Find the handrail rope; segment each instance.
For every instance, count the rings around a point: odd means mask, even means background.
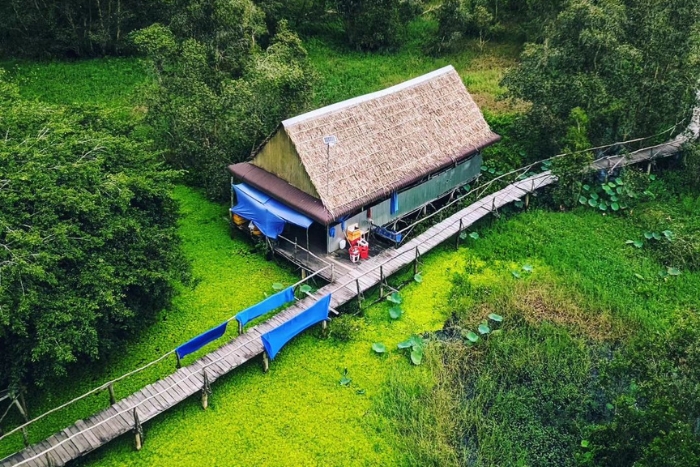
[[[679,125],[677,124],[655,135],[642,138],[638,138],[590,148],[572,152],[559,154],[545,159],[539,160],[530,164],[515,169],[496,177],[484,184],[474,188],[468,192],[453,200],[441,208],[404,228],[396,232],[402,233],[415,226],[425,221],[474,193],[480,191],[481,195],[494,183],[510,175],[520,172],[526,172],[535,166],[547,161],[572,155],[608,148],[613,146],[633,143],[655,138],[673,130]],[[666,142],[633,151],[631,154],[663,146],[670,143]],[[594,163],[599,161],[616,157],[623,157],[625,156],[611,155],[602,157],[593,161]]]
[[[69,401],[42,414],[23,424],[16,427],[0,436],[0,441],[24,428],[26,428],[46,417],[73,404],[90,396],[105,390],[111,385],[121,381],[129,377],[141,372],[154,365],[160,362],[171,355],[175,353],[175,348],[149,363],[105,383]],[[320,270],[315,272],[291,286],[295,288],[301,284],[322,272],[332,266],[329,264]],[[227,323],[235,320],[235,315],[224,321]]]
[[[110,385],[120,381],[126,378],[142,371],[158,363],[175,352],[176,351],[172,350],[153,361],[139,368],[108,382],[104,383],[98,387],[91,390],[86,393],[71,400],[42,414],[27,422],[0,436],[0,441],[22,429],[27,427],[46,417],[47,416],[65,408],[89,396],[105,390]]]
[[[280,238],[286,241],[300,249],[323,263],[328,265],[332,264],[319,257],[309,250],[298,244],[298,242],[293,242],[285,237],[281,235],[278,235],[278,238]]]
[[[140,406],[145,402],[155,398],[175,387],[188,380],[193,376],[199,375],[199,373],[191,373],[182,379],[176,380],[166,388],[158,392],[147,397],[126,409],[121,410],[110,416],[104,419],[99,421],[91,426],[80,430],[46,449],[40,453],[21,461],[14,465],[20,465],[38,458],[53,450],[57,447],[79,435],[80,435],[118,416],[131,411]],[[232,349],[225,354],[214,360],[204,365],[201,370],[203,370],[225,358],[251,342],[246,342]]]

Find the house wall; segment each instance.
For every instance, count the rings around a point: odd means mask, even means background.
[[[439,173],[433,174],[428,180],[398,193],[399,209],[395,214],[391,214],[391,199],[386,199],[376,204],[371,207],[372,223],[383,226],[410,213],[447,194],[456,188],[472,181],[479,175],[482,162],[481,154],[478,154],[456,166]],[[358,222],[360,229],[368,230],[371,225],[366,208],[365,210],[345,220],[345,227]],[[328,253],[339,249],[340,240],[344,239],[344,234],[340,223],[330,226],[335,228],[335,237],[328,236],[327,243]]]
[[[271,173],[288,182],[293,186],[310,195],[319,198],[319,196],[306,171],[291,140],[282,127],[277,132],[264,146],[251,162],[253,164]]]

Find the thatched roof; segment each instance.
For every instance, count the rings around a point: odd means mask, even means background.
[[[324,207],[335,218],[390,195],[394,191],[414,183],[429,174],[462,160],[499,139],[490,129],[481,112],[452,66],[448,66],[384,90],[335,104],[283,121],[281,131],[286,132]],[[324,142],[325,136],[335,136],[337,143],[329,148]]]

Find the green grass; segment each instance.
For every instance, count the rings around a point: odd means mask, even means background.
[[[134,89],[148,80],[143,66],[137,58],[104,58],[81,61],[57,61],[41,62],[19,61],[0,61],[0,65],[19,86],[22,97],[33,100],[62,105],[85,104],[95,105],[111,109],[118,109],[126,113],[135,106]]]
[[[489,42],[481,49],[475,41],[467,41],[460,51],[449,53],[436,57],[426,53],[421,44],[425,42],[433,25],[427,20],[420,19],[409,26],[410,39],[398,52],[391,53],[351,51],[340,45],[334,45],[328,41],[315,38],[305,40],[304,45],[309,53],[311,63],[319,75],[319,82],[315,89],[315,95],[312,107],[316,108],[361,95],[383,89],[450,64],[454,66],[472,95],[483,110],[495,113],[513,112],[514,108],[510,102],[497,100],[505,91],[500,85],[504,72],[515,65],[520,52],[521,44],[511,41]]]
[[[686,315],[696,310],[700,297],[700,272],[684,269],[679,277],[659,277],[669,259],[650,248],[635,249],[624,243],[627,238],[635,238],[656,221],[677,232],[697,224],[700,196],[688,194],[639,206],[632,217],[605,216],[585,208],[563,213],[537,209],[506,219],[488,220],[478,227],[482,238],[470,241],[450,258],[458,258],[463,267],[450,273],[453,281],[447,306],[454,311],[440,344],[433,345],[428,362],[435,380],[416,382],[399,369],[392,369],[388,385],[379,398],[380,412],[393,421],[394,429],[413,465],[490,465],[573,466],[588,423],[613,416],[605,404],[614,401],[597,388],[597,369],[611,358],[612,350],[624,347],[631,339],[655,339],[663,336]],[[473,329],[493,311],[505,317],[501,333],[471,348],[460,335]],[[533,266],[530,274],[522,268],[526,265]]]

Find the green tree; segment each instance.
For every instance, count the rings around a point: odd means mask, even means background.
[[[700,74],[700,4],[695,0],[675,0],[671,2],[606,0],[570,0],[545,34],[542,42],[527,44],[521,58],[521,65],[509,73],[503,81],[512,96],[528,101],[533,104],[522,124],[523,133],[528,135],[533,146],[550,153],[558,152],[564,147],[570,113],[576,107],[581,108],[589,118],[588,138],[595,146],[636,137],[650,136],[681,122],[689,116],[695,102],[695,92]]]
[[[128,48],[127,36],[131,31],[147,26],[155,21],[166,21],[168,16],[170,0],[45,0],[30,2],[19,0],[6,0],[0,3],[0,55],[19,56],[60,56],[79,57],[125,53]]]
[[[156,24],[135,34],[134,41],[138,48],[149,57],[156,83],[147,93],[149,111],[146,118],[154,130],[156,141],[166,152],[166,157],[176,168],[185,170],[188,183],[205,188],[211,198],[223,198],[227,193],[225,165],[246,159],[257,145],[274,130],[281,120],[304,111],[311,96],[314,76],[307,59],[307,54],[298,37],[288,29],[286,22],[282,21],[273,37],[263,39],[270,45],[263,50],[259,45],[266,33],[263,14],[248,0],[203,0],[196,2],[187,2],[177,14],[172,27]]]
[[[588,428],[587,447],[581,449],[577,457],[581,466],[613,467],[636,466],[645,467],[660,466],[689,467],[700,465],[700,438],[698,434],[700,415],[700,337],[698,317],[691,313],[679,322],[668,332],[658,335],[647,334],[636,338],[616,354],[614,358],[601,368],[601,386],[610,402],[602,421]]]
[[[346,36],[350,45],[358,49],[367,50],[376,50],[397,47],[404,38],[406,24],[421,8],[421,2],[412,0],[337,0],[337,10],[343,23]]]
[[[0,73],[0,130],[4,136],[0,141],[0,333],[0,386],[32,382],[41,383],[47,378],[63,374],[68,366],[82,360],[98,358],[170,303],[174,284],[186,271],[176,232],[177,207],[170,195],[174,173],[164,169],[148,145],[129,138],[131,128],[109,123],[103,114],[92,109],[68,109],[20,100],[16,87],[3,82]]]

